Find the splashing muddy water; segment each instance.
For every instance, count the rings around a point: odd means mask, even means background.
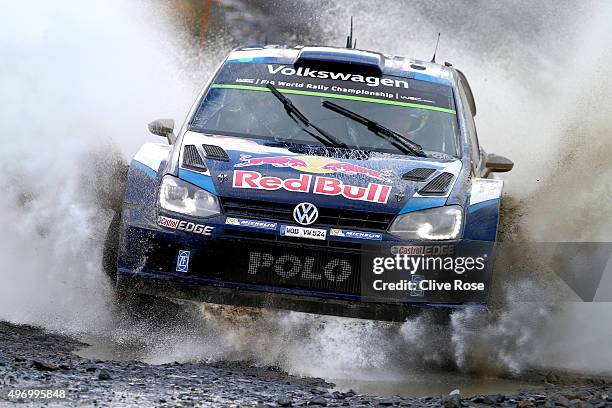
[[[75,334],[116,357],[129,356],[152,362],[239,359],[280,367],[292,373],[367,383],[397,380],[405,384],[423,377],[423,372],[465,372],[488,376],[517,374],[531,368],[554,367],[591,372],[612,372],[611,329],[605,326],[611,307],[604,303],[565,305],[560,312],[554,295],[545,304],[524,302],[523,293],[538,294],[541,288],[527,279],[545,272],[524,259],[510,258],[520,272],[501,292],[505,305],[494,320],[486,320],[469,310],[454,315],[450,328],[439,328],[423,317],[399,325],[272,311],[254,312],[235,320],[235,313],[205,308],[204,312],[166,326],[117,325],[111,316],[108,285],[100,268],[101,244],[121,187],[117,177],[126,161],[144,141],[157,141],[146,132],[146,123],[159,116],[182,119],[201,86],[228,48],[246,39],[254,41],[267,22],[283,19],[271,38],[276,42],[315,41],[341,46],[350,14],[355,16],[358,47],[426,59],[430,58],[437,32],[442,31],[438,60],[450,60],[467,74],[477,98],[479,135],[484,148],[515,159],[516,169],[504,177],[508,196],[518,205],[508,241],[610,241],[612,124],[610,104],[602,103],[612,96],[610,73],[612,6],[600,3],[540,2],[460,2],[442,6],[426,2],[387,2],[380,8],[367,1],[341,1],[332,3],[311,0],[271,7],[269,2],[222,1],[214,14],[220,32],[207,38],[204,49],[187,34],[176,8],[145,2],[71,2],[12,4],[0,3],[0,101],[0,118],[6,130],[0,138],[0,221],[5,228],[0,239],[0,318]]]

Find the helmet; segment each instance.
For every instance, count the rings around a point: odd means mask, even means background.
[[[422,130],[425,126],[430,116],[430,111],[426,109],[412,108],[407,111],[407,116],[404,116],[404,122],[402,126],[402,133],[407,134],[418,132]]]

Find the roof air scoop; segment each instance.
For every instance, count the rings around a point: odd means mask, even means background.
[[[381,54],[359,50],[327,47],[304,47],[300,52],[294,64],[296,67],[306,67],[317,70],[355,74],[378,77],[382,76],[384,65],[384,58]]]

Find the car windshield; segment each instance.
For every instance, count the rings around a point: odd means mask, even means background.
[[[222,68],[205,96],[201,101],[190,123],[190,129],[197,132],[233,135],[243,137],[271,139],[280,142],[301,144],[320,145],[321,141],[312,135],[313,130],[306,127],[292,115],[266,85],[270,83],[292,103],[311,123],[351,148],[400,154],[404,153],[388,139],[380,136],[370,127],[322,106],[324,101],[330,101],[396,132],[422,146],[424,151],[457,156],[457,122],[451,86],[425,81],[392,76],[374,77],[299,68],[287,65],[229,62]]]

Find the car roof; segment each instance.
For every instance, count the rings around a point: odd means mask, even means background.
[[[292,47],[276,45],[253,45],[233,50],[227,57],[227,61],[236,62],[271,63],[294,65],[303,54],[317,55],[321,64],[326,62],[333,63],[343,62],[348,63],[354,62],[359,63],[376,60],[380,61],[380,68],[384,74],[417,79],[435,83],[450,85],[454,83],[453,69],[448,66],[401,56],[380,53],[372,51],[337,47],[317,46],[300,46]]]

